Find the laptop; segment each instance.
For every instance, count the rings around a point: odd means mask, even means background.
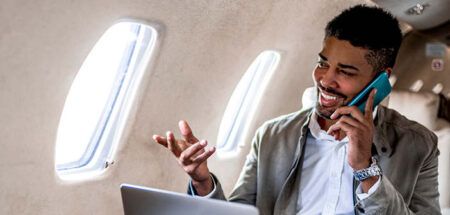
[[[154,214],[163,215],[175,215],[179,214],[188,215],[208,215],[212,214],[217,215],[228,215],[232,214],[253,215],[258,215],[259,213],[256,207],[249,205],[228,202],[220,200],[198,197],[194,197],[189,195],[151,188],[127,184],[123,184],[120,186],[123,205],[125,215],[150,215]]]

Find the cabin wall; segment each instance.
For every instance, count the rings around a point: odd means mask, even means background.
[[[397,81],[394,86],[395,89],[407,90],[418,80],[423,80],[423,86],[421,90],[431,92],[437,83],[441,83],[444,87],[442,91],[443,94],[450,98],[450,49],[447,45],[446,55],[442,57],[444,63],[444,67],[443,71],[433,71],[431,67],[432,60],[437,57],[426,57],[426,44],[433,42],[442,42],[437,40],[435,36],[423,32],[413,31],[406,35],[403,42],[398,56],[397,61],[393,74],[397,76]],[[442,32],[450,32],[450,25],[442,26]]]
[[[177,130],[177,122],[181,119],[189,120],[198,138],[207,139],[213,145],[217,136],[221,118],[231,93],[245,71],[260,52],[267,49],[279,50],[282,55],[280,65],[267,90],[252,124],[248,142],[257,127],[264,121],[276,116],[298,110],[301,106],[301,91],[312,84],[311,74],[323,37],[323,29],[327,21],[343,9],[362,1],[315,0],[294,1],[231,1],[227,0],[211,1],[160,1],[152,0],[120,1],[116,0],[74,1],[64,0],[56,1],[44,0],[40,1],[4,0],[0,7],[0,98],[0,134],[1,138],[0,163],[0,214],[123,214],[119,189],[120,183],[131,183],[181,192],[185,192],[188,179],[169,152],[151,141],[152,134],[164,134],[166,130]],[[160,35],[159,45],[142,85],[134,116],[127,125],[128,134],[121,143],[114,163],[101,177],[87,181],[65,182],[57,178],[54,168],[54,151],[57,131],[66,96],[74,79],[86,56],[105,30],[119,19],[134,18],[157,24]],[[210,168],[220,178],[226,193],[230,192],[239,173],[248,149],[248,144],[235,159],[219,159],[216,155],[209,160]]]

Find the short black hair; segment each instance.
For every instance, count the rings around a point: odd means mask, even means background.
[[[338,39],[347,41],[354,46],[369,49],[368,53],[365,57],[368,62],[376,72],[383,70],[389,67],[393,67],[395,63],[396,57],[402,41],[402,34],[397,19],[391,14],[378,7],[371,7],[364,5],[357,5],[345,10],[340,14],[331,20],[327,25],[325,29],[325,38],[332,36]]]

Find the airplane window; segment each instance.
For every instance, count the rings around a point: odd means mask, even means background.
[[[147,25],[129,21],[116,23],[106,31],[88,55],[81,67],[68,93],[60,120],[57,136],[55,156],[55,168],[61,179],[80,179],[100,174],[112,161],[114,150],[122,133],[134,96],[149,60],[155,44],[157,33],[155,29]]]
[[[218,151],[218,156],[225,156],[237,154],[238,146],[242,146],[243,139],[245,136],[254,113],[261,97],[280,60],[280,54],[275,51],[264,51],[257,57],[245,73],[236,87],[230,99],[221,122],[216,146]]]

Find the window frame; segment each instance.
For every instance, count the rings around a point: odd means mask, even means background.
[[[145,73],[149,73],[149,66],[151,59],[155,54],[155,48],[160,38],[158,30],[158,26],[151,23],[146,23],[138,20],[126,19],[122,19],[117,21],[113,24],[104,32],[85,59],[84,64],[90,56],[91,52],[95,49],[97,44],[102,40],[108,31],[115,26],[122,23],[129,23],[134,24],[134,32],[137,36],[136,42],[129,46],[126,51],[127,55],[123,55],[117,72],[115,72],[114,85],[117,87],[113,87],[103,109],[104,109],[87,146],[79,160],[57,165],[55,158],[55,170],[60,178],[64,180],[87,178],[101,174],[113,161],[115,152],[121,139],[128,120],[131,114],[132,105],[136,103],[137,92],[142,84]],[[148,43],[146,45],[136,51],[136,47],[143,43]],[[81,67],[77,74],[81,72]],[[75,84],[76,78],[72,84]],[[140,31],[148,31],[146,33]]]
[[[281,56],[280,52],[273,50],[265,50],[258,55],[244,74],[239,81],[231,95],[222,119],[219,130],[216,144],[217,152],[220,157],[228,157],[237,155],[241,146],[242,148],[244,140],[247,135],[250,124],[254,117],[256,110],[267,87],[269,82],[275,73],[281,60]],[[244,93],[238,91],[245,89]]]

